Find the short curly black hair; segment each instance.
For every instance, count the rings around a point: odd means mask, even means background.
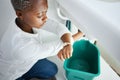
[[[30,0],[11,0],[11,2],[13,6],[14,9],[17,10],[23,10],[31,6],[32,6],[32,4]]]

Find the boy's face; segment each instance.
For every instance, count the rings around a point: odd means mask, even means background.
[[[23,22],[31,27],[39,28],[46,22],[47,18],[46,14],[47,12],[48,7],[47,0],[31,0],[32,2],[32,8],[29,10],[20,11],[22,12],[22,18]]]

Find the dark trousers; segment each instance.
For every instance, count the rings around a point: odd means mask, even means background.
[[[55,75],[58,71],[58,69],[56,65],[57,64],[55,64],[52,62],[46,59],[41,59],[43,60],[38,60],[34,66],[33,64],[33,66],[28,72],[23,75],[21,75],[23,76],[15,80],[28,80],[32,78],[44,79],[48,79],[55,76]]]

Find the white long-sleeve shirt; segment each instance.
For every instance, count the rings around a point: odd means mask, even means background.
[[[0,42],[0,80],[14,80],[21,76],[25,73],[34,65],[37,60],[45,58],[49,56],[51,56],[56,55],[63,46],[63,43],[60,38],[63,34],[68,33],[70,33],[65,26],[52,20],[48,19],[47,21],[41,29],[33,29],[34,33],[34,34],[27,33],[21,30],[15,23],[15,21],[13,21],[10,23],[8,28],[2,38]]]

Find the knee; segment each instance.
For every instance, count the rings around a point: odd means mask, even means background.
[[[34,74],[36,77],[45,79],[50,78],[54,76],[55,76],[58,71],[57,65],[54,63],[46,59],[42,59],[44,60],[39,60],[37,63],[37,65],[36,63],[34,68],[32,68],[35,73],[31,73]]]
[[[57,65],[53,63],[52,63],[46,67],[44,73],[45,71],[46,77],[47,78],[48,78],[52,77],[56,75],[58,71]]]

